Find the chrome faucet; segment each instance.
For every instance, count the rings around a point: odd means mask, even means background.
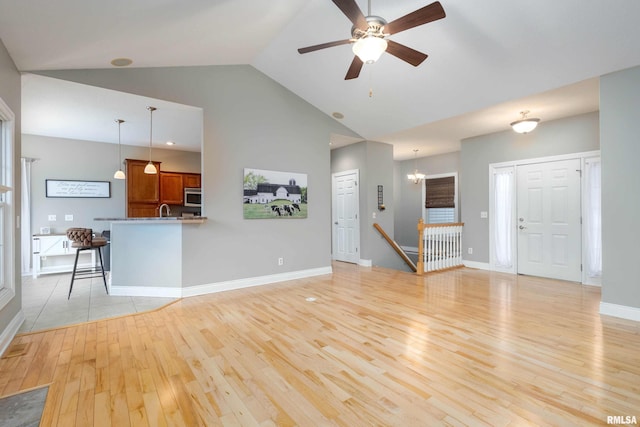
[[[169,217],[171,213],[170,210],[169,205],[165,203],[163,204],[161,204],[159,208],[159,217],[161,218],[163,217],[162,213],[163,211],[163,207],[166,207],[166,216]]]

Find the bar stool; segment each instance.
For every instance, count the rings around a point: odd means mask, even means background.
[[[104,237],[94,237],[91,228],[69,228],[67,231],[67,238],[72,241],[72,248],[76,248],[76,254],[68,297],[69,300],[72,291],[74,280],[79,279],[92,278],[102,276],[107,294],[108,290],[104,268],[101,248],[107,244],[107,239]],[[79,269],[77,267],[79,255],[81,251],[86,251],[89,250],[96,250],[99,256],[100,262],[100,270],[95,267]]]

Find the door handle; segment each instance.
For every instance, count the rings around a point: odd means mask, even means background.
[[[526,226],[520,225],[519,228],[521,230],[523,230],[527,228]]]

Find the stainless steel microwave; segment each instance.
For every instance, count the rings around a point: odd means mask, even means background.
[[[189,207],[201,207],[201,188],[184,188],[184,206]]]

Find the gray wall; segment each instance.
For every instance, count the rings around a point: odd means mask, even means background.
[[[393,145],[370,141],[364,141],[331,151],[331,173],[335,173],[355,169],[359,169],[360,225],[360,259],[370,260],[374,266],[378,266],[408,271],[408,268],[401,259],[372,225],[377,222],[394,241],[394,221],[395,211]],[[382,185],[385,210],[379,212],[377,193],[378,185]],[[372,218],[375,212],[376,218]]]
[[[21,84],[20,75],[15,66],[4,45],[0,39],[0,97],[14,113],[15,117],[15,143],[14,148],[15,158],[13,163],[14,173],[14,188],[15,214],[20,216],[20,169],[21,125]],[[14,275],[16,297],[0,310],[0,335],[5,330],[11,321],[21,309],[22,292],[21,277],[21,264],[20,255],[21,247],[19,230],[16,230],[16,237],[13,247],[6,248],[6,250],[13,250],[15,255]]]
[[[416,160],[412,159],[395,163],[396,190],[395,195],[395,221],[394,225],[396,241],[402,246],[417,247],[418,242],[417,222],[421,218],[423,205],[422,194],[422,183],[416,184],[407,179],[407,174],[413,173],[416,168]],[[419,172],[429,175],[435,175],[449,173],[458,173],[458,184],[460,184],[460,151],[446,154],[417,158],[417,167]],[[459,219],[461,214],[460,204],[461,196],[460,185],[458,185],[458,209]]]
[[[638,245],[640,241],[640,230],[637,225],[640,208],[640,169],[637,162],[640,157],[640,143],[637,130],[640,108],[640,66],[604,76],[600,79],[600,105],[602,177],[602,235],[603,253],[602,302],[640,308],[640,269]]]
[[[202,163],[204,201],[203,214],[209,217],[208,223],[199,226],[183,228],[183,281],[187,286],[213,283],[330,266],[331,220],[329,136],[331,132],[356,137],[354,133],[252,67],[245,65],[140,69],[66,70],[40,73],[49,76],[203,108],[204,119]],[[304,173],[308,174],[309,200],[308,218],[301,220],[244,220],[242,211],[243,171],[245,167]],[[284,257],[284,266],[277,266],[278,257]]]
[[[536,130],[529,134],[517,134],[511,130],[462,140],[459,189],[463,197],[461,202],[462,220],[465,224],[463,236],[463,252],[465,260],[486,263],[490,262],[489,229],[489,220],[480,218],[480,211],[489,211],[489,164],[494,163],[589,151],[599,150],[599,114],[595,112],[548,122],[542,121]],[[473,248],[473,255],[466,254],[469,247]]]
[[[68,227],[88,227],[98,231],[110,228],[108,223],[92,221],[97,217],[126,217],[125,181],[113,179],[113,175],[118,165],[118,147],[114,144],[30,135],[26,134],[22,136],[22,156],[39,159],[32,163],[32,191],[31,222],[33,234],[40,233],[40,227],[49,226],[52,233],[64,233]],[[45,179],[111,181],[111,198],[101,199],[83,199],[47,198],[45,191]],[[153,160],[161,161],[161,170],[167,171],[200,173],[201,153],[153,148]],[[148,160],[148,148],[135,146],[122,145],[122,158]],[[72,222],[65,221],[65,214],[71,214],[75,217]],[[56,222],[48,221],[48,214],[56,214]],[[172,214],[177,213],[176,209],[172,209]]]

